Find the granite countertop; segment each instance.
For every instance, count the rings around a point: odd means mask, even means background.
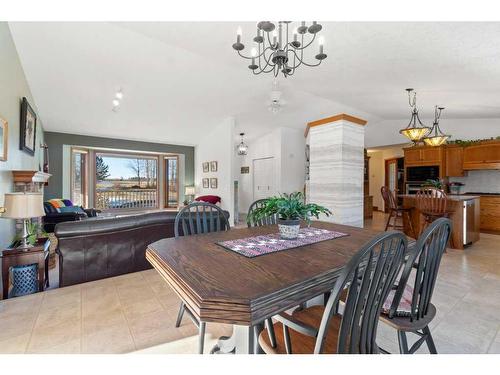
[[[478,195],[454,195],[448,194],[447,196],[449,200],[456,201],[464,201],[476,199],[478,199],[481,197]],[[399,197],[406,198],[415,198],[415,195],[409,194],[401,194],[403,195],[398,195]]]
[[[468,192],[464,194],[466,195],[470,195],[487,196],[500,196],[500,193],[489,193],[473,192]]]

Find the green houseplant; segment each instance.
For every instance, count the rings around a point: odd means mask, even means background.
[[[247,223],[255,222],[271,216],[277,216],[279,229],[281,237],[285,239],[296,239],[300,228],[300,220],[305,220],[309,225],[312,217],[319,218],[320,213],[329,216],[332,214],[330,210],[322,206],[312,203],[306,204],[304,194],[299,192],[289,194],[283,194],[268,198],[263,202],[261,206],[250,212],[247,218]]]

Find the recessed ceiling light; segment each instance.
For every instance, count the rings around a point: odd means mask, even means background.
[[[117,92],[115,96],[117,99],[122,99],[123,97],[123,93],[121,90]]]
[[[120,105],[120,103],[118,99],[114,99],[112,102],[114,107],[115,106],[116,107]]]

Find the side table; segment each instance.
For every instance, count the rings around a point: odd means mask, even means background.
[[[11,267],[25,265],[34,264],[38,264],[38,277],[39,291],[43,291],[45,287],[49,287],[48,263],[49,259],[50,240],[41,237],[33,247],[21,249],[17,248],[0,250],[0,258],[2,265],[2,275],[3,295],[3,299],[7,299],[9,290],[9,273]]]

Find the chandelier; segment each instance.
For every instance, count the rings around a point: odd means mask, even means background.
[[[323,26],[314,21],[310,26],[306,26],[306,22],[302,21],[300,26],[293,30],[293,37],[289,32],[289,27],[290,21],[279,21],[276,30],[276,25],[269,21],[260,21],[257,25],[256,34],[253,40],[256,46],[251,49],[250,56],[243,55],[242,52],[245,46],[241,41],[242,31],[238,27],[236,42],[232,46],[243,59],[251,60],[251,64],[247,67],[256,75],[263,73],[272,73],[276,78],[280,72],[286,77],[294,74],[296,69],[302,65],[313,67],[320,65],[322,61],[328,56],[323,52],[324,40],[322,36],[318,38],[318,54],[314,55],[317,62],[313,63],[306,62],[304,58],[304,50],[310,46]],[[307,32],[310,36],[306,37]]]
[[[435,106],[435,117],[432,128],[427,136],[423,138],[424,143],[429,146],[439,146],[445,143],[450,136],[444,134],[441,130],[439,126],[439,121],[442,111],[444,107]]]
[[[244,143],[243,138],[243,137],[245,133],[240,133],[241,141],[237,146],[237,151],[238,155],[242,156],[247,155],[248,151],[248,146]]]
[[[430,128],[423,125],[420,119],[418,114],[418,110],[416,104],[416,92],[411,88],[406,89],[408,95],[409,103],[411,110],[411,116],[410,121],[407,127],[399,131],[399,133],[405,136],[415,143],[415,145],[425,137],[431,130]],[[413,96],[411,95],[413,91]]]

